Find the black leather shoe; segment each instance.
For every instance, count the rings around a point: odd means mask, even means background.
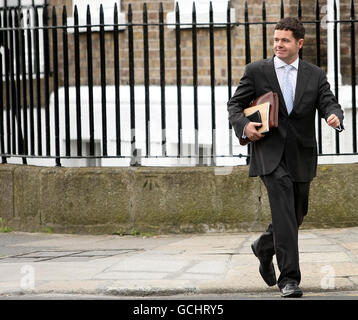
[[[272,262],[272,256],[268,256],[260,255],[259,256],[257,246],[258,240],[256,240],[256,241],[252,243],[251,248],[256,257],[258,258],[260,262],[259,271],[261,276],[268,286],[273,286],[277,283],[276,278],[274,266]]]
[[[287,298],[287,297],[292,298],[300,298],[303,294],[302,290],[298,287],[297,283],[293,282],[289,282],[281,289],[280,288],[281,293],[281,296]]]

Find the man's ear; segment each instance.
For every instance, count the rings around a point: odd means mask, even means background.
[[[302,48],[303,47],[304,39],[299,39],[298,42],[300,48]]]

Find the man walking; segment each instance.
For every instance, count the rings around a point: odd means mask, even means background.
[[[251,248],[260,261],[259,272],[266,283],[270,286],[277,284],[283,297],[302,297],[302,291],[299,287],[301,276],[299,264],[298,237],[298,229],[307,213],[310,183],[316,174],[317,160],[317,151],[315,135],[315,121],[316,109],[329,125],[339,131],[343,131],[343,112],[331,90],[324,71],[318,67],[299,58],[299,50],[303,47],[305,30],[301,22],[294,18],[284,18],[277,23],[274,33],[273,57],[248,64],[233,97],[228,102],[229,119],[238,137],[248,137],[251,141],[251,148],[249,176],[260,176],[267,190],[271,210],[272,222],[264,233],[252,244]],[[279,97],[279,127],[263,135],[256,130],[260,123],[251,122],[244,115],[243,110],[256,98],[269,91],[277,92]],[[280,274],[277,280],[272,260],[275,253]]]

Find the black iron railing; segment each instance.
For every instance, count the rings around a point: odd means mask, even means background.
[[[209,10],[209,22],[197,24],[195,3],[193,7],[191,24],[180,23],[179,5],[175,9],[175,23],[165,23],[162,3],[158,9],[158,22],[149,23],[146,3],[143,8],[143,19],[141,23],[134,23],[132,8],[129,3],[127,14],[127,22],[123,24],[118,23],[118,7],[114,6],[113,23],[105,22],[102,5],[99,14],[99,24],[92,24],[90,7],[87,8],[86,24],[80,24],[76,5],[73,14],[73,25],[68,25],[66,6],[62,10],[62,22],[58,21],[56,8],[42,7],[24,8],[5,8],[1,9],[0,34],[2,49],[0,53],[0,152],[3,164],[10,158],[21,158],[25,165],[28,159],[44,158],[53,159],[58,167],[63,159],[130,158],[132,166],[139,163],[141,158],[186,158],[200,159],[207,156],[215,166],[215,160],[221,157],[236,158],[247,157],[248,150],[235,147],[235,138],[228,120],[224,125],[228,129],[227,153],[217,152],[217,103],[215,69],[215,27],[226,28],[227,90],[227,100],[232,96],[232,87],[238,85],[232,81],[232,35],[234,28],[243,28],[245,37],[245,63],[251,62],[250,28],[254,25],[262,27],[262,58],[267,58],[267,26],[275,24],[266,20],[266,4],[263,0],[262,11],[262,21],[250,23],[247,2],[245,3],[244,20],[231,21],[229,3],[226,22],[214,23],[212,4]],[[349,151],[341,152],[340,137],[336,133],[334,153],[323,153],[322,119],[317,116],[317,135],[319,155],[357,155],[356,96],[356,69],[355,30],[357,22],[354,11],[354,1],[352,0],[349,20],[337,20],[337,9],[334,1],[334,20],[325,22],[334,25],[334,52],[335,80],[334,92],[339,100],[338,61],[338,24],[350,26],[351,78],[351,147]],[[208,55],[210,63],[210,79],[211,141],[210,152],[202,153],[199,141],[199,88],[197,28],[207,26],[210,48]],[[185,25],[192,33],[192,68],[193,119],[193,151],[188,154],[183,153],[183,113],[181,28]],[[159,47],[158,54],[160,62],[160,108],[161,154],[154,154],[151,149],[151,89],[148,27],[156,27],[159,31]],[[165,30],[168,26],[175,29],[176,86],[177,147],[174,153],[168,151],[167,133],[174,128],[167,127],[166,78],[166,47]],[[137,124],[136,117],[134,31],[140,27],[143,36],[144,110],[145,145],[143,154],[138,152],[136,137]],[[128,44],[128,64],[129,108],[130,152],[123,151],[123,106],[120,95],[121,81],[119,38],[119,27],[125,27]],[[99,28],[101,121],[97,122],[95,110],[93,67],[93,45],[92,40],[94,28]],[[113,53],[114,119],[109,119],[107,63],[106,56],[107,50],[105,33],[112,31]],[[316,0],[315,19],[307,22],[302,16],[301,2],[299,0],[297,15],[306,25],[315,26],[316,65],[321,66],[321,26],[319,4]],[[73,36],[74,75],[69,72],[69,31]],[[84,28],[86,39],[86,60],[81,59],[80,34]],[[84,118],[82,85],[88,88],[88,114]],[[96,124],[100,126],[100,151],[96,150],[95,128]],[[109,133],[115,136],[115,151],[108,151]],[[83,151],[84,130],[88,130],[89,152]],[[87,70],[87,79],[84,84],[80,72],[84,65]],[[75,96],[74,109],[70,105],[71,91]],[[284,17],[284,6],[281,0],[280,18]],[[70,146],[74,134],[76,146],[75,150]],[[69,85],[71,76],[74,80],[74,86]],[[60,88],[63,93],[63,101],[59,97]],[[109,121],[114,121],[113,128],[108,126]],[[62,88],[58,85],[61,74]],[[64,111],[64,118],[59,116]]]

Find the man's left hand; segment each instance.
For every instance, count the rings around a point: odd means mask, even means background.
[[[332,127],[334,128],[338,128],[340,124],[340,120],[339,119],[335,114],[331,114],[327,119],[327,124]]]

